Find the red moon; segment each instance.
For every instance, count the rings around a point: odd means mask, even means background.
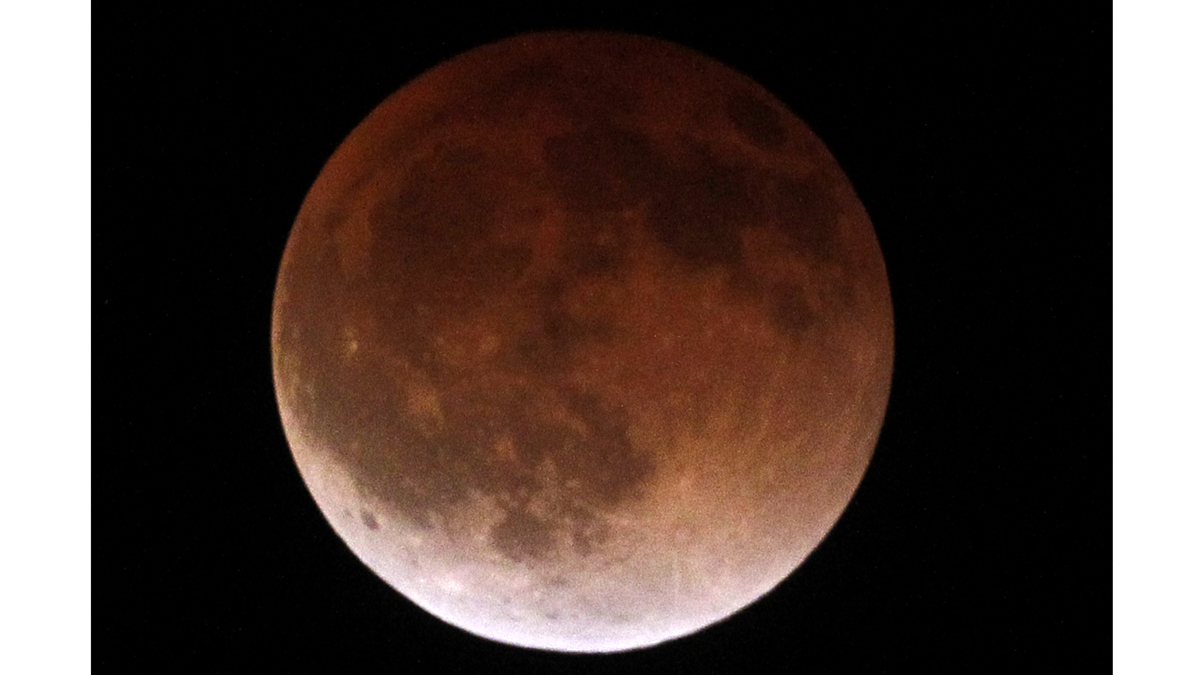
[[[425,73],[384,101],[349,135],[322,170],[302,205],[284,252],[275,294],[272,333],[273,372],[284,429],[303,479],[334,530],[369,568],[415,604],[459,628],[505,643],[558,651],[607,652],[643,647],[695,632],[738,611],[775,587],[817,546],[846,507],[872,455],[887,404],[893,363],[892,306],[883,258],[867,214],[834,158],[807,126],[759,84],[697,52],[657,39],[610,33],[525,34],[469,51]]]

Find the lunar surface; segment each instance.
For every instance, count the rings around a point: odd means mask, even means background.
[[[272,341],[274,375],[282,421],[300,473],[333,529],[369,568],[418,606],[462,629],[500,642],[559,651],[605,652],[643,647],[688,634],[729,616],[777,586],[816,547],[848,504],[873,452],[886,406],[893,362],[892,310],[884,262],[869,218],[833,157],[807,126],[760,85],[699,53],[656,39],[605,33],[527,34],[476,49],[431,69],[387,99],[355,129],[326,164],[301,207],[283,257],[275,295]]]

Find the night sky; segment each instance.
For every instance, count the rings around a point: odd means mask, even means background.
[[[1111,661],[1111,23],[1108,14],[1023,13],[1006,7],[919,13],[864,5],[824,14],[777,12],[699,13],[450,9],[371,15],[337,5],[324,13],[171,9],[96,13],[94,74],[94,665],[115,671],[328,672],[667,672],[890,672],[898,668],[1103,667]],[[373,107],[419,73],[467,49],[526,30],[610,28],[666,38],[705,53],[759,81],[807,122],[837,157],[873,220],[890,274],[896,319],[896,363],[891,400],[875,458],[845,515],[809,560],[771,594],[723,623],[655,648],[611,656],[571,656],[517,649],[479,639],[432,617],[393,591],[356,559],[325,523],[293,464],[274,401],[270,353],[271,299],[284,243],[305,194],[333,149]]]

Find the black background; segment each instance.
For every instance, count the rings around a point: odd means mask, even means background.
[[[1054,15],[1002,6],[918,10],[860,5],[835,11],[559,10],[453,7],[372,15],[337,3],[327,9],[98,11],[95,16],[94,445],[94,661],[117,672],[475,672],[894,672],[903,666],[987,670],[1003,666],[1105,668],[1111,660],[1111,20],[1106,12]],[[838,158],[873,219],[889,269],[896,312],[896,365],[891,402],[875,458],[853,502],[818,551],[771,594],[723,623],[660,647],[611,656],[558,655],[497,645],[448,626],[409,603],[362,566],[323,521],[292,462],[275,406],[268,343],[274,279],[292,221],[320,167],[349,131],[383,98],[429,67],[472,47],[520,32],[554,28],[612,28],[664,37],[703,52],[757,79],[807,121]]]

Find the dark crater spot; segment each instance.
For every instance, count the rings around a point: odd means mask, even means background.
[[[536,326],[517,339],[510,365],[516,370],[549,376],[563,373],[570,365],[573,354],[579,349],[591,344],[606,343],[614,338],[616,331],[611,321],[595,317],[582,317],[572,314],[564,304],[565,284],[560,280],[551,280],[545,284],[540,292],[541,305]]]
[[[504,520],[492,528],[491,539],[493,546],[509,559],[519,562],[542,558],[554,549],[553,527],[545,522],[524,511],[509,511]]]
[[[770,294],[771,310],[771,317],[774,325],[782,334],[791,338],[797,338],[801,336],[819,321],[819,317],[807,303],[801,286],[794,284],[780,284],[773,287]]]
[[[588,556],[607,540],[609,536],[608,526],[590,512],[575,507],[567,513],[570,523],[572,545],[577,554],[584,556]]]
[[[597,319],[586,319],[575,316],[559,307],[545,312],[542,319],[544,332],[555,349],[566,352],[588,342],[604,342],[610,340],[615,330],[611,322]]]
[[[372,513],[365,511],[361,512],[361,519],[364,525],[371,530],[379,530],[379,525],[375,517]]]
[[[739,232],[745,226],[761,223],[765,212],[748,171],[721,162],[705,150],[693,148],[689,156],[681,165],[673,167],[657,179],[657,186],[651,197],[650,223],[656,238],[674,254],[695,268],[705,268],[716,265],[737,265],[743,260]]]
[[[499,288],[511,286],[519,279],[531,262],[533,254],[532,250],[526,247],[496,247],[482,250],[477,258],[476,264],[466,271],[467,276],[471,277],[479,283],[493,283]]]
[[[566,261],[569,267],[582,276],[600,276],[607,275],[616,271],[623,266],[624,261],[621,252],[614,247],[604,246],[594,246],[590,247],[579,247],[568,252]]]
[[[737,129],[756,145],[764,149],[776,149],[783,145],[787,137],[786,131],[783,125],[783,117],[775,108],[752,93],[743,91],[730,97],[726,105],[726,113]]]
[[[340,204],[319,215],[315,222],[321,232],[322,236],[330,237],[340,229],[348,216],[348,210],[344,205]]]
[[[578,217],[566,234],[566,244],[562,259],[570,275],[577,275],[581,277],[599,277],[616,278],[630,265],[631,227],[619,217],[609,214],[604,214],[594,218]]]
[[[830,304],[840,310],[845,310],[851,308],[856,305],[855,289],[853,283],[843,278],[831,287],[827,295]]]
[[[548,457],[553,457],[572,442],[572,433],[565,425],[519,413],[514,416],[511,431],[515,437],[516,451],[521,470],[518,476],[523,479],[529,479],[535,471],[538,464]],[[534,490],[534,484],[522,485]],[[508,487],[518,489],[518,486],[509,485]]]
[[[568,208],[585,213],[607,210],[619,210],[635,203],[654,171],[653,152],[649,142],[642,133],[606,124],[595,124],[567,134],[547,139],[543,147],[546,159],[551,168],[555,188]]]
[[[569,364],[568,354],[563,350],[557,348],[549,338],[539,331],[532,331],[518,338],[515,344],[511,358],[513,369],[532,373],[537,375],[550,376],[565,372]]]
[[[819,259],[827,261],[838,259],[842,253],[837,227],[838,210],[836,201],[826,188],[815,182],[800,182],[783,176],[776,183],[776,215],[781,227],[791,241],[797,253],[814,256]]]

